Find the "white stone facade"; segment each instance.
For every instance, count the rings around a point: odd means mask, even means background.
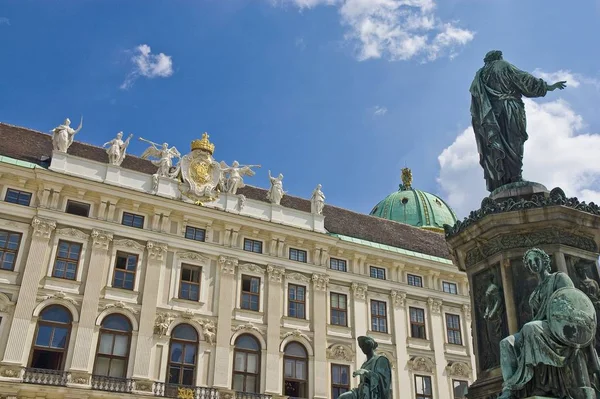
[[[255,371],[247,360],[243,383],[264,397],[283,397],[294,391],[307,398],[333,398],[332,369],[349,371],[350,388],[358,383],[350,375],[365,360],[355,341],[359,335],[371,335],[379,344],[378,352],[389,358],[393,367],[393,398],[416,398],[416,375],[430,378],[432,399],[454,399],[453,382],[475,380],[470,329],[470,304],[466,277],[451,264],[432,257],[410,256],[350,242],[326,234],[324,216],[223,193],[215,203],[199,206],[181,201],[175,181],[161,178],[155,195],[151,175],[55,152],[49,169],[0,163],[0,233],[19,236],[18,249],[3,247],[8,255],[0,265],[0,398],[117,398],[128,392],[130,397],[228,398],[236,396],[233,378],[235,359],[258,359]],[[127,351],[113,362],[115,373],[125,364],[119,379],[93,377],[98,364],[105,319],[114,314],[122,315],[129,329],[120,339]],[[165,385],[173,375],[170,352],[178,345],[175,330],[189,324],[198,338],[187,343],[194,354],[176,370],[191,377],[192,388]],[[305,380],[284,377],[284,364],[291,362],[285,351],[293,341],[302,345],[306,358],[293,358]],[[51,324],[42,331],[50,306],[57,306],[71,314],[66,338],[60,341],[62,325]],[[29,205],[5,201],[9,190],[18,191],[31,194]],[[236,343],[242,336],[251,336],[259,350],[235,351]],[[90,210],[87,217],[65,212],[74,203]],[[424,317],[421,324],[411,327],[411,311],[414,307]],[[31,370],[31,366],[54,363],[58,372]],[[448,331],[448,315],[459,317],[458,331]],[[53,327],[49,350],[36,346]],[[409,275],[420,277],[423,287],[408,285]],[[331,269],[331,261],[345,264],[346,272]],[[384,274],[385,279],[371,277],[371,266]],[[377,324],[371,308],[383,309]],[[448,283],[457,290],[456,294],[442,290]],[[424,338],[414,338],[415,331],[424,331]],[[196,235],[193,240],[187,227],[195,228]],[[58,359],[46,352],[61,352]],[[449,335],[460,342],[450,344]],[[114,336],[113,355],[118,351]],[[345,310],[339,303],[345,297]]]

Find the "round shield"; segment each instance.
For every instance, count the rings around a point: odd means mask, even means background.
[[[547,310],[547,318],[550,330],[553,336],[563,344],[573,347],[580,347],[588,345],[595,338],[596,328],[596,311],[591,301],[586,294],[575,288],[562,288],[554,292],[549,299]]]

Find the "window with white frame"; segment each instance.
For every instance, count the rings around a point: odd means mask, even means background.
[[[127,226],[138,228],[142,229],[144,224],[144,216],[131,213],[127,212],[123,212],[121,224]]]
[[[246,275],[242,275],[241,302],[241,308],[246,310],[259,311],[260,299],[260,287],[261,279],[258,277]]]
[[[409,308],[410,317],[410,321],[411,337],[413,338],[426,339],[425,318],[425,314],[424,309],[412,307]]]
[[[293,248],[289,248],[289,259],[292,260],[305,263],[307,262],[307,251]]]
[[[427,376],[415,375],[414,380],[415,378],[415,387],[416,399],[433,399],[433,394],[431,377]]]
[[[347,272],[347,264],[346,260],[334,258],[330,258],[330,269],[345,272]]]
[[[330,295],[330,321],[332,325],[347,326],[347,297],[345,294],[335,293],[331,292]]]
[[[458,345],[462,345],[462,339],[460,321],[460,316],[453,314],[446,314],[446,319],[447,335],[448,343]]]
[[[442,281],[443,292],[453,294],[458,294],[457,284],[455,283],[448,282],[444,281],[443,283]]]
[[[179,298],[182,299],[194,301],[199,301],[200,293],[201,271],[202,271],[201,267],[187,264],[182,264],[181,268],[179,290]]]
[[[293,318],[306,319],[306,287],[304,286],[292,284],[288,284],[288,316]]]
[[[250,239],[248,238],[244,238],[244,250],[250,252],[259,253],[257,254],[262,254],[263,250],[263,245],[262,241]]]
[[[206,230],[201,228],[198,228],[190,226],[186,226],[185,234],[185,238],[187,239],[204,242],[206,238]]]
[[[5,270],[13,271],[14,270],[17,257],[20,246],[22,235],[21,233],[12,231],[0,230],[0,269]]]
[[[70,280],[76,280],[77,276],[77,270],[82,250],[82,244],[80,243],[59,240],[52,275],[54,277]]]
[[[120,288],[133,291],[135,284],[138,259],[138,255],[121,251],[117,251],[113,276],[112,287],[116,288]]]
[[[407,282],[409,285],[419,287],[423,287],[423,281],[421,276],[419,276],[411,274],[407,274]]]
[[[371,300],[371,330],[377,332],[386,333],[388,332],[387,323],[387,309],[386,302],[377,300]]]
[[[5,197],[5,202],[26,206],[29,206],[32,198],[32,193],[24,191],[9,188],[6,192]]]
[[[373,266],[370,266],[370,277],[380,279],[386,280],[386,272],[385,268]]]

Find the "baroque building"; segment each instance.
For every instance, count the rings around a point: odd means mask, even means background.
[[[323,204],[324,197],[318,186],[311,200],[284,195],[281,176],[271,177],[271,190],[244,185],[241,177],[254,175],[250,169],[213,161],[214,146],[206,136],[192,143],[192,151],[184,156],[166,145],[145,153],[161,159],[155,162],[125,154],[128,141],[120,136],[108,143],[110,151],[71,140],[76,132],[66,123],[52,135],[0,123],[0,398],[140,398],[153,396],[175,398],[334,398],[359,383],[351,374],[365,361],[355,339],[362,334],[372,336],[392,365],[393,398],[459,399],[474,379],[471,334],[471,315],[468,280],[452,263],[440,226],[456,217],[440,198],[412,188],[409,170],[404,170],[402,189],[379,203],[370,216]],[[182,158],[178,164],[170,164],[175,156]]]

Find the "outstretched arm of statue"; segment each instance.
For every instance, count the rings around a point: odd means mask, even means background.
[[[560,81],[551,85],[547,85],[547,90],[549,91],[553,91],[556,89],[563,90],[566,86],[566,81]]]
[[[73,135],[78,133],[82,128],[83,117],[81,116],[80,124],[79,125],[75,131],[74,131]]]

